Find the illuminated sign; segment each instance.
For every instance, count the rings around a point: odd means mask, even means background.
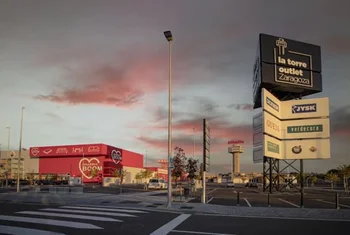
[[[95,158],[82,158],[79,162],[79,169],[83,176],[88,179],[92,179],[91,171],[96,171],[100,172],[102,171],[102,167],[100,164],[100,163],[99,159]]]

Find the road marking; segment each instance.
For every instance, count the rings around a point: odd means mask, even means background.
[[[234,193],[237,193],[235,190]]]
[[[42,219],[29,217],[9,216],[4,215],[0,215],[0,220],[12,221],[17,222],[21,222],[38,224],[42,224],[56,226],[66,227],[82,229],[103,229],[103,228],[96,226],[92,224],[77,222],[73,222],[60,220],[46,219]]]
[[[21,211],[16,213],[20,214],[39,215],[57,217],[70,218],[83,219],[99,221],[118,222],[123,222],[122,220],[118,220],[116,219],[98,216],[93,216],[79,215],[71,214],[53,213],[49,212],[31,211]]]
[[[73,213],[84,214],[101,215],[115,216],[122,217],[138,217],[135,215],[127,214],[123,213],[119,213],[105,212],[94,211],[78,210],[65,209],[49,208],[40,209],[40,210],[45,211],[65,212]]]
[[[293,203],[283,199],[279,199],[279,200],[291,205],[295,206],[295,207],[299,208],[299,206]]]
[[[318,201],[326,203],[335,205],[335,203],[323,200],[324,199],[316,199],[316,201]],[[346,208],[350,208],[350,206],[341,204],[338,205]]]
[[[180,215],[174,219],[156,230],[149,235],[165,235],[172,231],[172,230],[178,226],[192,215],[189,214],[182,214]]]
[[[104,208],[90,207],[74,206],[62,206],[59,208],[74,209],[80,209],[89,210],[106,211],[114,211],[130,213],[149,213],[145,211],[136,210],[122,209],[114,208],[116,209],[110,208]]]
[[[211,197],[207,202],[208,203],[210,203],[214,198],[215,197]]]
[[[248,200],[245,198],[243,198],[249,207],[252,207]]]
[[[64,235],[66,234],[42,230],[37,229],[33,229],[18,227],[2,225],[0,225],[0,229],[1,233],[15,235],[54,235]]]
[[[212,190],[208,192],[206,193],[209,194],[217,190],[219,188],[216,188]]]
[[[27,228],[16,227],[3,225],[0,225],[0,229],[1,233],[7,234],[18,235],[24,235],[22,234],[29,235],[66,235],[63,233],[57,233],[43,230]]]
[[[172,230],[171,232],[179,233],[183,233],[188,234],[186,233],[194,234],[198,234],[213,235],[236,235],[234,234],[229,234],[217,233],[201,232],[194,231],[180,230]]]

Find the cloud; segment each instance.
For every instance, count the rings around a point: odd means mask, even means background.
[[[245,103],[246,104],[231,104],[227,106],[229,108],[233,108],[237,110],[252,111],[253,109],[254,104],[253,106],[253,104],[249,104]]]
[[[339,136],[350,137],[350,105],[346,105],[348,106],[341,107],[337,109],[336,109],[330,114],[331,130],[332,135]]]
[[[60,116],[54,113],[50,112],[46,112],[45,115],[49,117],[55,121],[58,122],[58,121],[60,122],[65,120]]]

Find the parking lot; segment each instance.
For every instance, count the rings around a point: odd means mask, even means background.
[[[262,188],[246,188],[242,185],[234,188],[216,187],[211,187],[207,188],[207,203],[212,204],[224,205],[254,207],[276,207],[299,208],[303,203],[303,207],[308,208],[317,208],[332,209],[336,207],[336,194],[332,192],[319,190],[305,189],[305,191],[302,204],[300,192],[294,191],[276,192],[269,194],[266,192],[262,192]],[[350,209],[350,195],[339,194],[339,209]],[[193,195],[194,199],[189,202],[196,202],[200,203],[201,199],[201,191],[199,190]]]

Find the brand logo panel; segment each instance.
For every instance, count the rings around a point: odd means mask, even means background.
[[[272,108],[278,112],[279,112],[279,105],[272,101],[270,98],[266,97],[266,101],[267,105],[268,105]]]
[[[292,108],[292,113],[306,113],[317,112],[317,104],[315,103],[311,103],[313,104],[307,104],[293,105]]]

